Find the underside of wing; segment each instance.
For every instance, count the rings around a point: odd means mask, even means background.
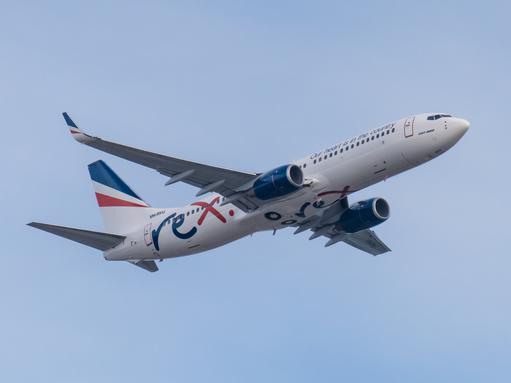
[[[343,242],[363,251],[373,255],[379,255],[391,251],[389,247],[382,241],[378,237],[375,232],[369,229],[361,230],[354,233],[348,233],[338,229],[336,224],[349,207],[347,196],[333,204],[328,208],[322,211],[321,214],[312,216],[297,224],[297,228],[294,233],[297,234],[309,230],[313,232],[309,239],[313,239],[321,237],[325,237],[329,239],[324,246],[328,247],[339,242]]]
[[[198,196],[211,191],[219,193],[225,197],[229,197],[237,193],[243,186],[248,184],[256,178],[257,174],[237,171],[194,162],[147,151],[104,140],[100,138],[91,136],[81,131],[65,112],[64,117],[72,135],[78,142],[102,151],[127,160],[156,170],[160,173],[171,178],[166,185],[180,181],[199,188]],[[243,198],[237,198],[233,203],[242,210],[247,211],[256,209],[259,205],[253,199],[243,196]]]
[[[368,253],[375,256],[392,251],[382,240],[381,241],[374,231],[367,229],[356,233],[347,233],[343,235],[342,241],[360,250]]]

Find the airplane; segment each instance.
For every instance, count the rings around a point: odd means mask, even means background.
[[[180,182],[199,188],[196,197],[208,195],[183,207],[169,208],[153,208],[131,188],[102,160],[89,164],[88,168],[106,232],[100,232],[33,222],[28,225],[102,251],[105,261],[126,261],[151,272],[158,271],[157,261],[199,253],[221,246],[257,232],[294,228],[294,234],[311,231],[310,239],[326,237],[325,247],[342,242],[372,255],[380,255],[391,250],[371,229],[390,218],[390,205],[384,198],[377,197],[350,204],[347,197],[353,193],[434,159],[454,146],[468,130],[470,125],[467,120],[442,113],[427,113],[407,117],[341,142],[303,158],[261,173],[252,173],[228,169],[163,155],[104,140],[85,133],[77,126],[67,113],[62,114],[73,138],[80,143],[152,169],[169,178],[165,186]]]

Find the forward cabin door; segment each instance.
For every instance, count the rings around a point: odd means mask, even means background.
[[[404,125],[404,135],[406,138],[411,137],[413,136],[414,132],[414,123],[415,117],[411,118],[409,118],[405,120]]]

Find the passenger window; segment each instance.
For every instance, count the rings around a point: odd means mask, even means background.
[[[353,149],[354,148],[354,144],[351,144],[351,149]]]
[[[393,128],[392,131],[393,134],[395,132],[395,128]]]
[[[338,153],[338,151],[336,151],[335,150],[334,155],[337,155]]]
[[[303,168],[306,168],[307,164],[303,164]]]

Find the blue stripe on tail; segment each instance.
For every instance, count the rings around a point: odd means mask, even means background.
[[[65,120],[67,125],[71,127],[76,128],[78,129],[77,125],[76,125],[66,112],[65,113],[64,111],[63,116]]]
[[[121,192],[129,195],[140,200],[143,200],[102,160],[99,160],[95,162],[88,165],[90,176],[93,181],[97,182],[117,190]]]

